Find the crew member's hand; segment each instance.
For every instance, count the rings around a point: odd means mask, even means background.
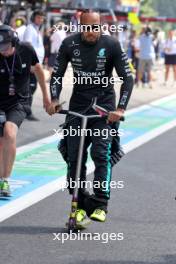
[[[47,113],[50,115],[52,115],[59,112],[61,109],[62,111],[62,106],[60,106],[58,101],[52,101],[50,105],[47,110]]]
[[[48,110],[51,104],[51,101],[48,96],[44,96],[46,97],[43,97],[43,107],[46,111],[47,113],[48,111]]]
[[[126,112],[122,109],[118,108],[116,111],[110,112],[109,113],[108,118],[108,122],[112,122],[111,123],[115,122],[120,121],[120,119],[124,116],[124,112]]]

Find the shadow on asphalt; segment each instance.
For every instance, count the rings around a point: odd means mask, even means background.
[[[30,235],[34,235],[51,234],[56,233],[56,234],[60,233],[60,234],[64,233],[62,234],[68,233],[68,229],[67,228],[55,227],[50,227],[32,226],[1,226],[0,229],[0,234],[6,234],[6,235],[10,234],[14,234],[21,235],[19,234]],[[87,234],[91,236],[97,235],[93,233],[89,234],[90,232]],[[80,231],[74,231],[74,233],[78,233]],[[87,237],[86,233],[85,236]],[[83,235],[84,237],[84,234]]]
[[[123,261],[117,260],[113,261],[97,260],[85,260],[84,259],[84,264],[176,264],[176,255],[166,255],[164,256],[160,256],[161,260],[162,261],[153,262],[137,261],[129,260],[131,261]],[[70,262],[70,264],[82,264],[83,262],[81,261],[78,261],[74,262]]]
[[[27,226],[29,227],[23,226],[1,226],[0,229],[0,234],[23,234],[36,235],[43,234],[60,233],[65,233],[67,232],[67,228],[55,227],[50,227],[32,226]]]

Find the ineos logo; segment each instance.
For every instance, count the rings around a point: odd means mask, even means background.
[[[78,57],[79,55],[80,57],[80,50],[77,49],[73,51],[73,54]]]

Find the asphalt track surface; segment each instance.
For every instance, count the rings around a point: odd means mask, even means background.
[[[62,264],[142,264],[176,264],[175,240],[176,236],[176,201],[174,200],[176,193],[176,168],[175,164],[176,150],[175,146],[176,140],[176,130],[175,128],[152,140],[148,143],[129,153],[124,158],[114,170],[113,175],[113,180],[120,180],[125,182],[124,189],[112,191],[107,222],[102,224],[93,222],[84,233],[91,233],[90,238],[98,232],[100,236],[104,233],[123,233],[124,237],[123,241],[113,241],[109,239],[109,243],[104,243],[103,238],[99,241],[85,239],[72,241],[68,239],[64,242],[55,239],[54,233],[67,233],[64,225],[66,221],[70,206],[70,200],[67,191],[60,191],[1,223],[0,226],[0,263],[7,264],[37,264],[41,263]]]
[[[126,156],[113,171],[113,180],[119,180],[125,183],[124,189],[112,191],[107,222],[103,224],[93,222],[84,233],[90,233],[89,238],[98,233],[101,237],[100,241],[86,239],[73,241],[69,240],[63,243],[57,240],[52,240],[56,237],[52,233],[57,233],[66,234],[65,223],[67,219],[70,208],[70,198],[66,190],[64,192],[60,191],[6,220],[0,224],[0,264],[37,264],[41,263],[46,264],[96,264],[176,264],[175,240],[176,234],[176,212],[175,189],[176,181],[175,177],[176,173],[175,158],[176,155],[175,140],[176,128],[158,137],[127,154]],[[18,136],[18,146],[24,145],[31,142],[44,137],[53,135],[53,129],[58,129],[58,124],[63,121],[63,117],[56,115],[50,118],[41,109],[42,100],[39,95],[34,102],[34,112],[41,122],[30,122],[25,121],[20,130]],[[130,108],[136,106],[146,103],[170,93],[171,91],[159,86],[151,92],[147,90],[136,90]],[[123,233],[124,237],[123,241],[111,241],[104,243],[102,236],[104,233],[109,235],[112,233]],[[68,101],[70,91],[67,88],[64,100]]]

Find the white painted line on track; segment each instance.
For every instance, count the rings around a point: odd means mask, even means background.
[[[145,110],[147,110],[151,108],[151,106],[157,106],[162,103],[164,103],[168,101],[174,99],[172,100],[176,99],[176,94],[172,94],[172,95],[167,96],[163,98],[159,99],[156,100],[147,104],[137,107],[131,109],[127,111],[126,115],[127,113],[127,117],[128,116],[135,113]]]
[[[5,205],[0,207],[1,209],[0,222],[1,222],[20,212],[29,207],[46,198],[50,196],[60,190],[63,190],[66,183],[66,177],[64,176],[47,184],[41,187],[40,187],[33,191],[21,197],[16,199],[17,200],[12,201]],[[88,169],[88,174],[92,173],[94,169],[94,165],[92,164],[91,163]]]
[[[127,153],[134,150],[135,149],[146,143],[162,134],[171,129],[175,127],[176,127],[176,120],[173,121],[168,123],[168,124],[160,126],[159,128],[154,129],[150,132],[149,132],[142,136],[137,138],[138,139],[133,140],[129,143],[125,145],[123,145],[123,150],[124,148],[125,153]]]

